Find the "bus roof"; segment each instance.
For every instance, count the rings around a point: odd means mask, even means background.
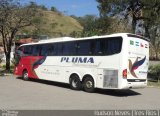
[[[65,37],[53,38],[45,40],[42,40],[37,43],[34,43],[24,44],[21,46],[26,45],[31,45],[40,44],[47,43],[62,42],[68,41],[79,40],[94,39],[102,38],[113,37],[121,36],[125,37],[123,36],[127,37],[126,36],[130,37],[134,37],[143,39],[147,41],[150,41],[141,36],[129,33],[117,33],[115,34],[106,35],[98,36],[93,36],[89,37],[79,38]]]

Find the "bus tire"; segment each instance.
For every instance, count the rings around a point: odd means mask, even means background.
[[[94,87],[94,82],[93,78],[88,76],[88,77],[85,78],[83,82],[83,87],[84,91],[91,93],[94,92],[95,88]]]
[[[81,88],[81,82],[78,76],[79,75],[75,75],[75,74],[71,76],[70,81],[70,85],[71,89],[76,90],[80,90]]]
[[[24,69],[23,74],[22,76],[23,80],[28,81],[29,79],[28,75],[28,71],[26,69],[25,71]]]

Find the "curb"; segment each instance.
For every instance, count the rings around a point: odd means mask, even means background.
[[[7,73],[3,73],[5,74],[0,74],[0,76],[12,76],[14,74]]]

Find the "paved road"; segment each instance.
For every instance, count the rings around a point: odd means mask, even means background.
[[[15,76],[1,76],[0,79],[0,109],[29,110],[29,109],[38,110],[46,109],[51,110],[58,110],[56,109],[65,110],[79,109],[84,110],[82,109],[89,110],[95,110],[100,109],[98,110],[109,109],[160,109],[160,89],[158,88],[149,88],[132,90],[124,91],[98,90],[97,89],[95,93],[88,93],[81,91],[75,91],[70,89],[68,85],[45,81],[24,81],[20,78],[16,78]]]

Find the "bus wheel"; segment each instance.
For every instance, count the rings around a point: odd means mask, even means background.
[[[81,88],[81,82],[78,76],[77,75],[73,75],[72,77],[71,75],[70,81],[70,85],[71,89],[76,90],[80,90]]]
[[[93,91],[94,93],[94,88],[95,90],[94,85],[94,81],[92,77],[86,77],[83,82],[83,87],[84,91],[92,93]]]
[[[28,81],[29,79],[27,70],[25,70],[24,69],[23,74],[22,76],[25,81]]]

